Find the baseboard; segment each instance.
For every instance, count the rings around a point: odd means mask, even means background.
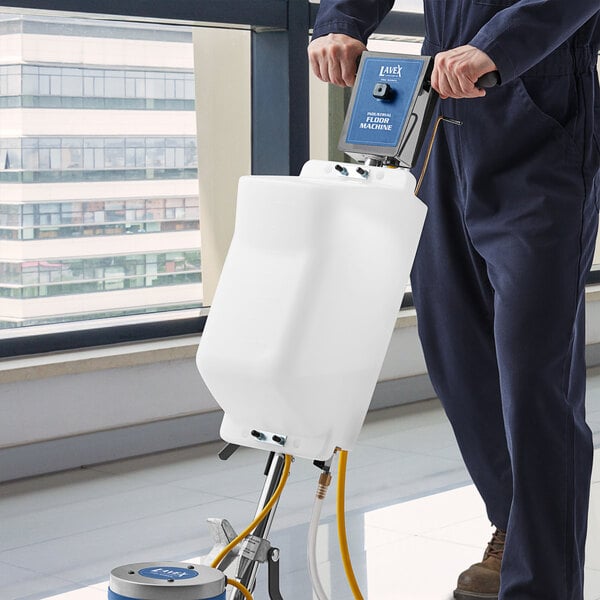
[[[87,434],[7,448],[0,450],[0,482],[54,472],[126,458],[210,442],[219,439],[219,431],[222,415],[220,411],[205,413]]]
[[[180,448],[218,440],[222,411],[213,411],[200,414],[175,418],[137,425],[0,449],[0,482],[44,474],[136,456]],[[433,397],[433,391],[426,375],[382,382],[377,385],[370,409],[377,409],[412,402]]]

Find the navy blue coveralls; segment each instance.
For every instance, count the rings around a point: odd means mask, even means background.
[[[469,43],[487,53],[498,66],[502,83],[483,98],[441,101],[438,111],[463,122],[462,127],[445,123],[437,140],[420,196],[430,208],[411,279],[419,321],[419,331],[431,379],[450,419],[470,474],[485,502],[491,523],[507,532],[501,576],[500,600],[583,600],[583,565],[593,445],[584,412],[585,376],[584,349],[584,281],[591,264],[596,236],[600,181],[600,97],[596,64],[600,41],[600,0],[424,0],[426,31],[423,53],[430,55]],[[313,37],[342,32],[364,42],[393,4],[392,0],[322,0]]]

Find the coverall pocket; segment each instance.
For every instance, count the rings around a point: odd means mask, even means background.
[[[576,148],[576,135],[578,120],[578,97],[576,85],[571,75],[564,76],[519,78],[515,80],[516,92],[524,102],[527,109],[540,120],[540,123],[545,122],[545,126],[556,133],[560,137],[572,148]]]

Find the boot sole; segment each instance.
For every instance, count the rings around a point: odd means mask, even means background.
[[[470,592],[456,589],[454,592],[454,596],[455,600],[498,600],[498,594],[483,594],[475,592]]]

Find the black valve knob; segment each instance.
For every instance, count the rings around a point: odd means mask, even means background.
[[[394,90],[389,84],[385,83],[377,83],[374,88],[372,95],[376,98],[382,100],[391,100],[394,96]]]

